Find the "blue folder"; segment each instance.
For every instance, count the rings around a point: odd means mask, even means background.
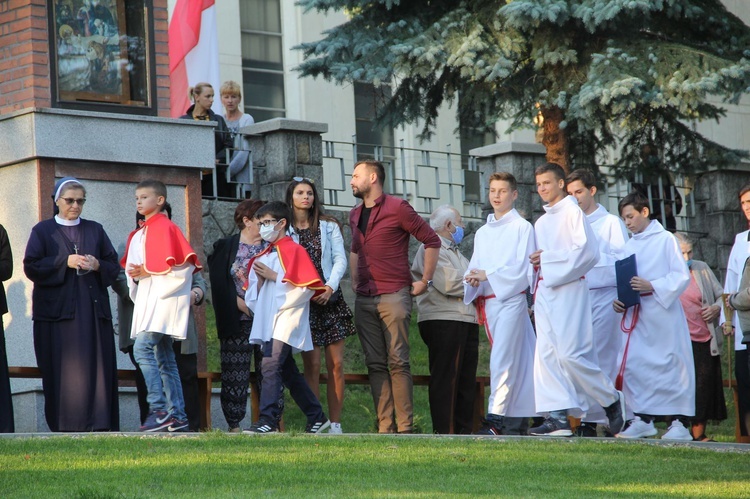
[[[635,253],[627,258],[615,262],[615,267],[616,275],[618,300],[623,303],[626,308],[631,307],[640,303],[640,293],[632,289],[630,282],[633,277],[637,276],[637,266]]]

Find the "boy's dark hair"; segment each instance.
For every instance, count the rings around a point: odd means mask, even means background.
[[[580,181],[587,189],[591,189],[592,187],[596,187],[596,178],[594,174],[591,170],[585,169],[577,169],[572,172],[567,176],[566,181],[566,185],[576,181]]]
[[[362,160],[355,163],[354,168],[362,164],[366,165],[368,171],[376,173],[377,178],[380,185],[384,186],[386,176],[385,171],[383,164],[379,161],[372,159],[365,159],[367,160]]]
[[[746,184],[741,188],[741,189],[738,195],[738,199],[741,199],[743,195],[750,191],[750,183]]]
[[[166,203],[167,197],[167,190],[165,185],[163,182],[153,179],[147,179],[142,181],[137,184],[136,189],[150,188],[154,190],[157,196],[163,196]]]
[[[255,213],[255,218],[262,218],[263,216],[270,215],[277,220],[286,220],[286,227],[289,228],[291,223],[291,214],[289,206],[285,203],[281,201],[272,201],[267,203],[258,209]]]
[[[517,181],[515,177],[511,173],[507,172],[496,172],[491,174],[488,180],[488,188],[492,181],[506,181],[509,185],[512,191],[517,191]]]
[[[534,173],[536,177],[545,173],[552,172],[557,178],[557,179],[565,181],[565,172],[563,168],[559,165],[555,163],[547,163],[539,166],[535,169]]]
[[[161,207],[161,211],[167,211],[170,219],[171,219],[171,207],[167,201],[167,190],[165,185],[163,182],[153,179],[147,179],[137,183],[136,190],[140,189],[149,188],[153,190],[157,196],[161,196],[164,197],[165,202],[163,206]]]
[[[618,212],[621,216],[625,207],[631,205],[636,211],[641,212],[644,208],[648,208],[650,213],[651,210],[649,205],[648,198],[641,193],[636,191],[633,191],[624,197],[618,204]]]

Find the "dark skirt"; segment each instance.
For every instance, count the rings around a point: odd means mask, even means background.
[[[356,334],[356,330],[352,321],[353,314],[340,293],[339,293],[339,298],[336,302],[328,304],[324,306],[311,302],[310,315],[310,323],[312,340],[314,345],[324,347],[344,339],[349,336]]]
[[[75,319],[54,322],[34,321],[34,346],[38,365],[41,372],[45,402],[45,415],[48,426],[54,432],[119,431],[119,408],[114,333],[111,320],[97,319],[88,295],[80,285]]]
[[[696,406],[694,420],[699,421],[719,421],[727,419],[727,412],[723,388],[720,356],[711,356],[710,341],[701,343],[692,342],[696,381]]]

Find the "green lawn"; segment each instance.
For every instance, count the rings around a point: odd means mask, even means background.
[[[369,386],[351,385],[346,387],[346,397],[342,419],[342,426],[345,432],[360,433],[377,432],[376,420]],[[412,374],[429,375],[428,351],[418,332],[416,310],[412,315],[412,322],[410,330],[411,362]],[[418,433],[433,433],[429,410],[427,386],[414,386],[414,414],[415,428]],[[705,434],[718,441],[734,442],[735,408],[730,390],[725,390],[729,419],[719,424],[709,424]],[[346,339],[345,373],[367,373],[360,342],[356,335]],[[219,352],[212,306],[207,306],[207,363],[210,371],[220,371]],[[306,423],[304,415],[288,396],[285,414],[285,426],[290,430],[303,430]],[[477,374],[481,376],[488,376],[490,348],[484,329],[480,327],[479,360]],[[325,385],[321,385],[321,401],[326,411]],[[667,427],[662,423],[657,423],[657,427],[663,431]],[[302,361],[297,357],[297,364],[302,370]],[[725,370],[727,364],[723,362]]]
[[[291,434],[250,436],[213,432],[194,437],[139,437],[105,436],[0,439],[0,494],[4,497],[76,497],[93,498],[116,497],[414,497],[501,496],[524,497],[747,497],[747,484],[750,479],[749,454],[735,451],[722,452],[696,447],[650,445],[642,443],[572,439],[548,441],[520,437],[516,440],[395,436],[333,437]]]

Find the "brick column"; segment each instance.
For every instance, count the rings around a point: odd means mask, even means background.
[[[16,110],[34,107],[51,107],[47,4],[44,0],[9,0],[0,2],[0,115]]]
[[[157,94],[153,98],[155,99],[158,111],[158,116],[165,117],[170,117],[170,92],[169,69],[168,30],[168,13],[167,0],[153,0],[154,40],[155,47],[154,54],[156,65],[156,77]]]
[[[6,114],[12,111],[28,108],[50,108],[52,103],[50,84],[51,79],[48,7],[46,0],[2,0],[0,4],[0,114]],[[158,116],[170,118],[170,99],[168,33],[168,15],[167,0],[153,0],[154,46],[154,56],[156,64],[156,95],[152,96],[158,111]]]

